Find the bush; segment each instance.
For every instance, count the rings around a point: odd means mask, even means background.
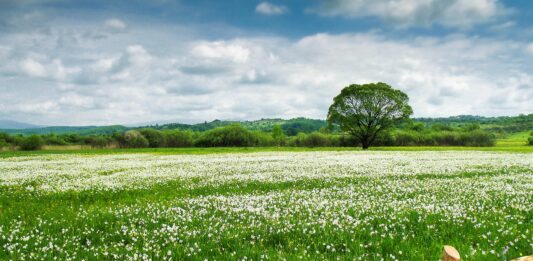
[[[471,131],[459,134],[457,145],[462,146],[475,146],[479,147],[484,146],[492,146],[495,144],[495,140],[494,136],[484,131],[480,130],[473,130],[475,131]]]
[[[235,124],[224,127],[221,127],[211,130],[205,132],[196,140],[195,145],[202,147],[217,147],[240,146],[238,147],[254,146],[258,144],[258,140],[256,136],[251,132],[247,130],[238,124]]]
[[[332,135],[328,135],[318,132],[314,132],[309,134],[300,133],[293,137],[289,141],[289,145],[297,147],[318,147],[335,146],[339,144],[339,140]]]
[[[20,149],[23,150],[40,150],[44,144],[44,141],[41,136],[35,135],[30,135],[32,136],[25,137],[22,141],[20,145]]]
[[[428,132],[402,131],[398,131],[394,133],[393,145],[400,146],[493,146],[495,143],[495,136],[479,129],[471,131],[465,132],[440,131]]]
[[[528,141],[529,145],[532,145],[533,147],[533,136],[529,136],[531,137],[528,137]]]
[[[9,145],[9,143],[3,139],[0,139],[0,149],[1,151],[4,147],[8,147]]]
[[[272,133],[267,133],[259,131],[253,131],[252,134],[256,137],[257,141],[257,146],[279,146],[280,143],[284,143],[283,142],[281,139],[277,140],[270,134]]]
[[[67,145],[68,143],[61,137],[54,134],[50,134],[42,136],[43,139],[45,144],[50,145]]]
[[[124,133],[121,138],[118,139],[120,147],[135,148],[145,148],[149,146],[149,143],[147,139],[139,132],[134,130],[131,130]]]
[[[173,130],[171,131],[164,131],[163,134],[166,142],[165,145],[167,147],[189,147],[193,146],[194,142],[194,140],[191,132],[189,131],[185,131]]]
[[[90,136],[85,139],[86,144],[87,144],[94,148],[103,148],[108,146],[111,142],[112,141],[108,138],[103,136]]]
[[[83,137],[78,134],[64,134],[66,135],[61,135],[63,140],[69,144],[79,144],[83,142],[84,142],[84,137]]]
[[[286,138],[280,125],[278,124],[274,126],[272,130],[272,137],[276,146],[281,146],[285,145],[286,141]]]
[[[144,129],[140,130],[140,133],[147,139],[149,143],[149,147],[156,148],[165,146],[165,138],[164,134],[160,131],[154,129],[146,128],[148,129]]]

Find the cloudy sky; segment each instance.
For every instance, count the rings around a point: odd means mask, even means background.
[[[444,116],[471,114],[488,116],[533,113],[533,2],[520,0],[290,0],[265,1],[247,0],[108,1],[0,0],[0,118],[45,125],[95,125],[177,121],[191,123],[220,119],[243,120],[298,117],[325,118],[333,97],[345,86],[351,83],[385,82],[408,93],[415,116]]]

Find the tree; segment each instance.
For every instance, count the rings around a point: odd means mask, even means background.
[[[164,131],[163,133],[165,136],[165,141],[166,141],[165,145],[168,147],[189,147],[193,146],[194,140],[191,132],[190,131],[170,130],[168,131]]]
[[[164,147],[165,145],[165,136],[160,131],[153,129],[149,128],[148,128],[138,131],[148,140],[149,144],[149,147],[155,148],[160,147]]]
[[[253,146],[257,145],[258,141],[257,137],[251,132],[238,124],[234,124],[224,127],[220,127],[204,132],[196,141],[196,146],[205,147],[242,147]]]
[[[131,131],[128,131],[123,134],[123,138],[119,141],[120,142],[122,147],[137,148],[145,148],[149,146],[149,142],[140,132],[133,130],[129,130]]]
[[[94,135],[86,138],[86,143],[88,143],[91,147],[96,148],[104,148],[109,145],[110,141],[109,139],[104,136],[100,136]]]
[[[23,150],[40,150],[44,144],[44,141],[41,136],[36,135],[32,135],[23,139],[20,145],[20,149]]]
[[[393,89],[392,87],[384,83],[375,83],[359,85],[353,84],[346,87],[335,97],[332,105],[330,106],[327,119],[329,124],[339,125],[341,130],[348,132],[356,138],[360,142],[363,149],[368,149],[372,144],[380,133],[385,131],[401,121],[408,118],[412,113],[412,109],[408,104],[408,96],[400,90]]]
[[[275,124],[272,130],[272,137],[277,146],[281,146],[284,145],[285,137],[285,136],[281,127],[279,124]]]

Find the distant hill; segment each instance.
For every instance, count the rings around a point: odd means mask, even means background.
[[[301,117],[287,120],[278,118],[270,119],[264,119],[249,121],[234,121],[216,120],[209,122],[194,124],[171,123],[158,125],[158,124],[139,127],[128,127],[120,125],[104,126],[82,126],[78,127],[70,126],[37,127],[34,125],[10,121],[0,121],[0,132],[4,132],[12,134],[48,134],[52,133],[59,134],[69,134],[73,133],[81,135],[104,134],[111,134],[115,132],[121,132],[132,129],[151,128],[162,130],[170,130],[175,129],[196,131],[200,132],[234,124],[240,124],[247,129],[255,131],[271,131],[274,126],[279,124],[287,135],[292,136],[300,132],[308,133],[319,130],[327,126],[327,121],[318,119],[309,119]],[[423,123],[428,126],[436,124],[440,124],[452,126],[460,126],[468,124],[479,124],[481,128],[489,131],[511,133],[525,131],[533,131],[533,114],[528,115],[489,117],[465,115],[437,118],[415,118],[414,121]]]
[[[0,129],[22,129],[37,128],[42,126],[40,126],[31,124],[20,122],[9,120],[1,120],[0,118]]]
[[[463,115],[440,118],[415,118],[414,121],[426,123],[426,125],[441,124],[453,126],[459,126],[467,124],[479,124],[481,128],[489,131],[506,132],[533,131],[533,114],[526,115],[522,114],[517,116],[510,116],[488,117],[467,115]]]
[[[0,132],[3,132],[11,134],[22,134],[26,135],[35,134],[52,134],[50,133],[59,134],[77,134],[81,135],[104,134],[111,134],[115,132],[121,132],[126,130],[129,128],[119,125],[115,125],[111,126],[82,126],[78,127],[72,126],[57,126],[37,128],[21,129],[0,129]]]
[[[215,120],[211,122],[207,122],[196,124],[184,124],[176,123],[147,126],[149,127],[162,130],[171,129],[175,129],[197,131],[204,131],[233,124],[240,124],[244,127],[250,130],[265,131],[271,131],[275,125],[280,125],[287,135],[295,135],[299,132],[303,132],[307,133],[315,131],[327,126],[327,122],[325,120],[301,118],[296,118],[287,120],[281,119],[263,119],[252,121],[227,121]]]

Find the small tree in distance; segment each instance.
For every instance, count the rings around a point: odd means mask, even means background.
[[[20,149],[23,150],[40,150],[44,144],[44,140],[38,135],[32,135],[23,139],[21,144],[20,145]]]
[[[274,140],[277,146],[283,146],[284,144],[285,136],[281,127],[279,124],[275,124],[272,130],[272,137]]]
[[[378,135],[390,128],[400,121],[407,119],[413,113],[412,109],[408,104],[408,97],[404,92],[394,89],[390,86],[382,82],[359,85],[353,84],[346,87],[335,97],[332,105],[330,106],[327,119],[329,124],[339,125],[340,129],[349,133],[359,140],[363,149],[368,149],[375,140]]]

